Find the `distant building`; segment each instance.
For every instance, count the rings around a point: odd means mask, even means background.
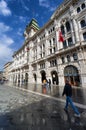
[[[5,80],[9,80],[10,67],[10,66],[12,63],[13,62],[8,62],[4,65],[4,69],[3,76]]]
[[[0,80],[4,79],[3,78],[3,71],[0,71]]]
[[[51,83],[53,84],[60,85],[64,85],[66,79],[69,79],[71,84],[75,86],[77,86],[81,85],[85,87],[86,85],[86,0],[64,0],[64,1],[57,9],[53,14],[48,22],[40,29],[36,20],[32,19],[28,26],[26,28],[24,34],[25,38],[25,42],[23,46],[16,52],[14,53],[13,57],[13,61],[10,72],[10,81],[13,82],[22,84],[23,80],[26,83],[42,83],[44,79],[51,79]]]

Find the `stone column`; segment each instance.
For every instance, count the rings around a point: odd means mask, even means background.
[[[75,41],[78,42],[80,41],[79,33],[79,29],[78,25],[77,20],[76,21],[73,17],[73,26],[75,34]]]
[[[59,39],[58,31],[59,29],[56,18],[54,22],[56,35],[55,38],[56,36],[56,40],[57,52],[59,49],[59,44],[58,39],[59,41],[58,37]]]
[[[37,83],[40,84],[41,82],[41,72],[40,74],[39,64],[37,64]]]
[[[74,34],[74,30],[75,32],[73,25],[73,19],[70,20],[71,31],[73,43],[74,45],[76,41]]]

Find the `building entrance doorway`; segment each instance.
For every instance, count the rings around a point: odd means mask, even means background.
[[[70,65],[66,67],[65,66],[64,73],[64,80],[68,79],[69,80],[71,85],[78,86],[80,85],[80,78],[78,70],[75,66]]]
[[[58,85],[59,84],[58,80],[58,76],[56,71],[52,71],[51,73],[52,77],[52,83]]]
[[[29,84],[28,83],[28,73],[25,73],[25,85]]]
[[[18,86],[20,86],[20,74],[18,74]]]
[[[41,78],[42,84],[43,82],[46,78],[46,74],[44,70],[40,72],[41,74]]]
[[[35,83],[37,80],[37,75],[35,74],[33,74],[34,78]]]

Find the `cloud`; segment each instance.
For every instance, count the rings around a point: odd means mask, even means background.
[[[50,11],[55,11],[56,9],[56,7],[52,7],[51,6]]]
[[[11,15],[11,11],[10,10],[7,6],[7,3],[3,0],[1,0],[0,3],[0,15],[8,16]]]
[[[56,5],[50,2],[48,1],[50,0],[45,1],[47,0],[39,0],[39,6],[41,6],[47,8],[48,8],[48,10],[52,12],[55,11],[56,7]]]
[[[12,44],[13,44],[14,41],[12,39],[6,35],[1,35],[2,37],[0,39],[0,44],[5,44],[3,45],[8,46]]]
[[[0,23],[0,69],[2,69],[4,64],[9,61],[12,60],[13,49],[11,49],[10,45],[14,43],[13,39],[6,34],[7,32],[11,30],[11,28],[3,23]]]
[[[23,22],[26,22],[26,18],[28,17],[19,16],[19,20]]]
[[[45,0],[39,0],[39,5],[44,7],[49,8],[50,6],[49,2]]]
[[[26,6],[24,1],[23,0],[19,0],[21,3],[23,8],[27,11],[29,11],[29,8]],[[28,0],[28,2],[29,2],[29,1]]]
[[[2,22],[0,22],[0,34],[1,34],[10,30],[12,29],[8,26],[4,25],[4,23]]]
[[[0,70],[2,70],[4,65],[7,63],[7,62],[12,60],[12,56],[13,52],[12,49],[7,46],[0,44]]]
[[[17,33],[19,36],[23,36],[23,32],[21,28],[20,27]]]
[[[7,46],[3,44],[0,44],[0,64],[2,60],[2,63],[4,60],[4,63],[10,60],[11,58],[12,60],[12,56],[13,52],[12,49]],[[0,66],[1,68],[1,63]]]

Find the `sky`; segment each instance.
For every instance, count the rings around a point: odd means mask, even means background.
[[[4,65],[8,62],[13,60],[12,57],[13,53],[19,49],[24,43],[24,39],[25,40],[23,35],[26,25],[28,25],[32,18],[35,18],[38,22],[40,28],[44,26],[43,25],[47,23],[54,12],[58,6],[65,0],[0,0],[0,71],[3,70]]]

